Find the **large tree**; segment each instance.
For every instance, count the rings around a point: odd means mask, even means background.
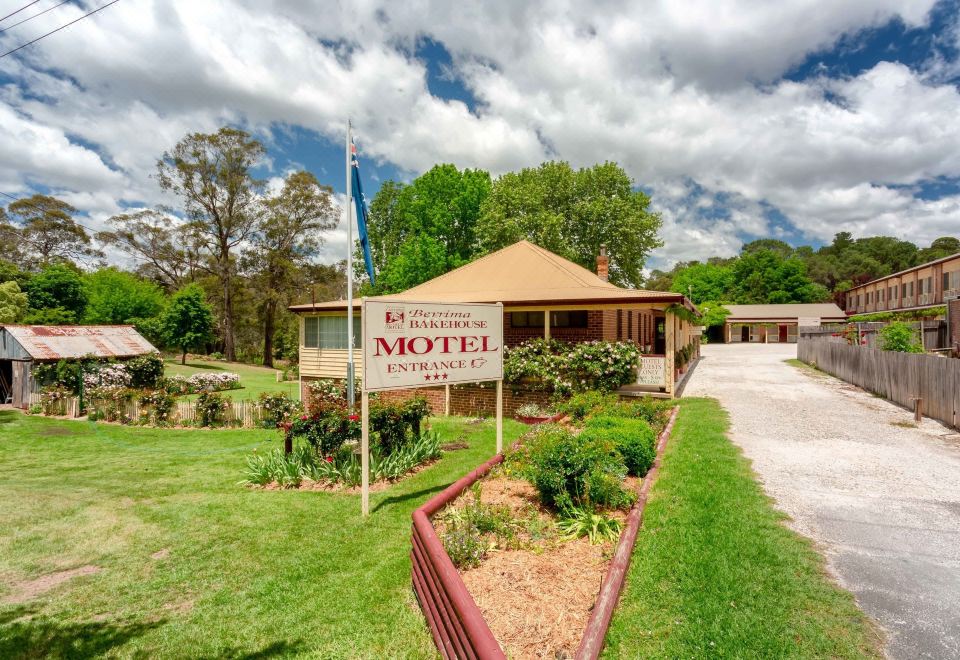
[[[338,209],[333,204],[331,187],[321,186],[312,174],[302,171],[289,175],[279,193],[265,200],[262,220],[250,237],[250,248],[245,252],[244,263],[256,281],[260,300],[260,313],[263,332],[263,365],[272,367],[274,350],[273,342],[279,305],[290,301],[292,291],[302,279],[302,270],[316,255],[324,240],[323,234],[337,226]]]
[[[141,279],[133,274],[111,267],[83,275],[83,283],[88,301],[84,315],[84,322],[92,324],[126,324],[154,318],[161,313],[166,303],[165,295],[156,283]]]
[[[16,323],[23,319],[28,309],[28,295],[22,292],[16,281],[8,281],[0,283],[0,323],[9,324]]]
[[[474,256],[476,245],[476,228],[482,205],[491,188],[489,173],[482,170],[458,170],[453,164],[436,165],[408,185],[386,181],[371,204],[368,232],[378,280],[374,292],[391,293],[413,286],[464,264]],[[357,274],[363,271],[362,254],[357,250]]]
[[[7,208],[8,214],[21,225],[20,235],[26,252],[37,258],[41,266],[57,260],[88,262],[103,257],[103,253],[93,247],[91,239],[83,227],[77,224],[73,219],[76,209],[66,202],[47,195],[36,194],[28,198],[21,199],[11,203]]]
[[[80,273],[76,267],[65,263],[55,263],[48,266],[29,280],[26,285],[26,292],[28,296],[30,312],[27,318],[28,322],[40,324],[74,324],[82,320],[87,304],[87,296]]]
[[[960,253],[960,238],[946,236],[935,239],[928,248],[920,249],[915,256],[915,264],[918,265]]]
[[[694,263],[676,272],[672,279],[669,290],[687,295],[694,302],[698,304],[705,301],[718,301],[730,299],[734,283],[733,271],[729,266],[725,265],[706,263]]]
[[[233,284],[237,270],[234,250],[248,238],[257,225],[263,182],[254,178],[250,171],[265,154],[264,146],[243,130],[225,127],[214,134],[193,133],[184,138],[158,161],[158,178],[161,188],[179,195],[184,210],[201,243],[210,255],[211,269],[218,279],[222,293],[224,352],[228,360],[236,360],[235,322]]]
[[[606,244],[610,258],[610,281],[623,286],[640,286],[643,280],[642,270],[649,252],[662,244],[657,237],[662,222],[659,214],[650,210],[650,199],[645,193],[633,189],[632,181],[621,167],[610,162],[574,171],[567,162],[547,162],[538,167],[505,174],[495,182],[483,206],[477,232],[482,253],[495,250],[526,238],[593,271],[601,245]]]
[[[169,213],[149,209],[132,213],[116,215],[108,219],[111,230],[98,233],[96,237],[101,242],[116,248],[133,258],[139,264],[138,271],[149,278],[161,283],[170,290],[177,289],[193,280],[201,264],[200,246],[196,226],[192,223],[186,223],[178,220]]]
[[[735,302],[741,304],[792,303],[807,303],[822,302],[830,296],[825,288],[812,282],[807,276],[804,263],[798,258],[783,258],[779,253],[768,250],[758,250],[741,256],[733,266]]]

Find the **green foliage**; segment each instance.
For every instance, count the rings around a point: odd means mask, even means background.
[[[40,405],[44,415],[66,415],[68,411],[67,408],[67,399],[73,395],[73,391],[63,385],[53,384],[42,388],[40,395]]]
[[[574,395],[558,407],[560,411],[565,413],[575,421],[582,421],[588,416],[607,406],[616,405],[618,399],[616,395],[607,394],[596,390],[588,390]]]
[[[740,304],[787,303],[807,303],[820,302],[828,297],[826,290],[810,281],[806,274],[806,267],[803,261],[797,258],[785,258],[775,252],[768,250],[759,250],[742,256],[733,266],[734,283],[733,292],[735,301]]]
[[[577,507],[564,512],[564,516],[558,524],[559,530],[569,538],[574,539],[586,536],[592,544],[599,544],[608,541],[614,541],[618,539],[623,528],[619,521],[601,513],[597,513],[587,509]]]
[[[615,163],[608,162],[577,170],[565,162],[547,162],[537,167],[504,174],[493,185],[483,205],[477,231],[480,252],[486,253],[525,239],[571,260],[592,271],[601,245],[606,244],[610,258],[609,280],[621,286],[638,286],[643,282],[642,270],[649,252],[662,244],[657,237],[662,221],[660,215],[650,210],[650,197],[636,189],[626,172]]]
[[[51,196],[40,194],[35,194],[30,197],[12,202],[7,208],[8,213],[21,225],[18,238],[22,243],[21,253],[24,260],[35,260],[44,265],[59,261],[69,262],[75,260],[86,261],[98,257],[103,257],[103,253],[91,247],[91,241],[84,228],[74,222],[73,217],[77,210],[69,204]]]
[[[510,460],[519,462],[522,473],[536,488],[543,504],[563,510],[578,506],[591,508],[604,507],[619,508],[633,503],[634,495],[623,488],[622,482],[627,470],[622,458],[612,443],[597,439],[577,437],[565,429],[550,425],[544,425],[537,428],[520,449],[512,454]]]
[[[417,397],[408,401],[400,402],[385,402],[379,401],[370,405],[369,415],[371,431],[376,435],[375,442],[383,454],[390,454],[411,440],[420,437],[422,421],[429,413],[429,408],[426,401],[423,397]]]
[[[302,410],[302,406],[300,401],[283,392],[261,392],[258,398],[259,404],[262,411],[262,427],[267,428],[278,428],[284,423],[292,421],[294,417],[299,416]]]
[[[907,323],[899,321],[894,321],[883,328],[879,329],[880,348],[885,351],[903,352],[912,353],[923,353],[923,348],[917,338],[917,330]]]
[[[7,324],[11,324],[19,322],[25,316],[28,306],[28,295],[22,292],[16,281],[8,281],[0,283],[0,323]]]
[[[98,270],[83,276],[83,285],[88,301],[83,318],[84,323],[93,324],[123,324],[132,323],[139,319],[148,319],[158,316],[165,306],[166,299],[162,291],[155,283],[141,279],[130,273],[112,267]]]
[[[170,421],[170,415],[176,403],[176,398],[171,394],[161,389],[144,391],[139,397],[139,402],[141,406],[140,421],[141,424],[149,424],[162,427],[168,425]]]
[[[405,289],[442,274],[469,261],[474,254],[476,243],[476,227],[482,202],[488,197],[491,184],[489,174],[481,170],[458,170],[453,164],[435,165],[408,185],[386,181],[371,204],[368,228],[374,263],[378,273],[375,293],[391,293]],[[358,251],[356,260],[358,276],[363,272],[363,260]]]
[[[130,382],[130,386],[134,388],[156,388],[158,383],[163,376],[164,372],[164,363],[162,357],[156,353],[152,353],[135,357],[124,362],[124,365],[131,378]]]
[[[196,285],[190,285],[175,293],[163,314],[161,322],[164,335],[169,345],[181,347],[184,357],[190,348],[197,348],[210,339],[213,327],[213,317],[211,308],[206,304],[202,289]]]
[[[463,496],[463,502],[446,509],[435,518],[441,529],[441,538],[448,555],[455,566],[462,569],[476,567],[486,556],[490,550],[497,548],[514,548],[519,546],[517,531],[521,521],[515,521],[509,508],[505,506],[484,504],[481,500],[481,483],[477,481],[471,489],[471,494]]]
[[[220,426],[224,423],[226,411],[231,402],[218,392],[213,392],[203,391],[198,396],[195,403],[196,413],[198,417],[197,421],[201,427],[215,427]]]
[[[630,475],[642,477],[648,472],[656,457],[656,436],[650,425],[642,419],[625,417],[603,416],[590,417],[579,437],[582,441],[595,441],[610,444],[619,452]]]
[[[658,399],[651,397],[639,397],[628,402],[614,401],[594,410],[592,414],[607,417],[620,417],[644,420],[654,431],[658,436],[665,427],[675,404],[673,400]]]
[[[333,406],[320,410],[315,410],[310,414],[304,414],[294,419],[284,431],[295,439],[302,439],[308,442],[320,456],[331,456],[338,452],[346,442],[359,439],[361,432],[361,425],[359,415],[351,412],[344,406]]]
[[[705,301],[726,299],[734,287],[734,274],[732,268],[726,264],[700,263],[696,262],[677,272],[673,279],[669,290],[686,295],[695,303],[699,305]]]
[[[730,313],[723,303],[712,300],[709,300],[698,303],[698,308],[701,313],[701,317],[698,323],[706,327],[723,326],[727,317]]]
[[[524,384],[529,387],[554,392],[561,395],[587,390],[612,391],[634,380],[640,349],[633,342],[616,342],[596,341],[571,345],[555,340],[534,339],[504,350],[504,379],[511,384]]]
[[[35,323],[56,321],[61,324],[76,323],[83,317],[87,304],[87,295],[80,275],[76,268],[59,262],[46,267],[39,273],[31,278],[25,291],[28,295],[30,312],[27,323]]]
[[[893,320],[896,321],[915,321],[940,317],[944,317],[947,311],[945,306],[938,306],[924,309],[901,311],[888,311],[850,316],[849,321],[854,323],[861,322],[880,322]]]

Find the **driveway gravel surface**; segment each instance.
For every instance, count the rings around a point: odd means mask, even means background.
[[[703,356],[683,395],[716,397],[731,415],[731,437],[751,461],[766,491],[791,518],[791,527],[816,541],[837,581],[855,595],[861,607],[885,629],[888,655],[894,658],[960,658],[960,434],[930,419],[914,427],[912,413],[840,380],[784,362],[796,356],[796,345],[711,344],[703,347]]]

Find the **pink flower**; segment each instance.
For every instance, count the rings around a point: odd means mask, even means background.
[[[302,420],[300,421],[305,421],[309,418],[308,417],[307,415],[301,415],[300,419]]]
[[[332,463],[333,461],[333,457],[331,456],[326,456],[324,460],[328,463]]]

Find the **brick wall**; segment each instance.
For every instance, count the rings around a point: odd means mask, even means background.
[[[494,416],[496,412],[496,388],[494,383],[481,385],[473,384],[450,386],[450,414],[460,416]],[[425,396],[434,414],[443,415],[445,405],[445,394],[444,387],[433,387],[390,391],[380,393],[381,400],[402,401],[418,396]],[[551,402],[551,395],[545,392],[516,389],[504,386],[504,417],[513,417],[520,406],[530,403],[548,407]]]

